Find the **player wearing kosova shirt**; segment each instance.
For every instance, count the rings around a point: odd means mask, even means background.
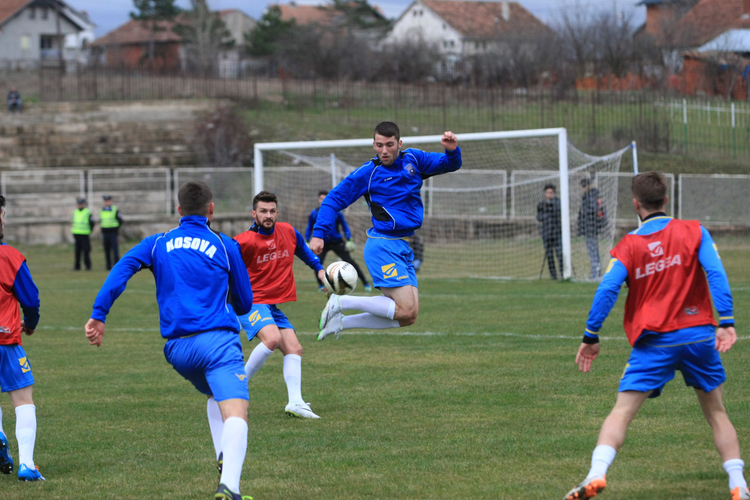
[[[635,176],[632,184],[633,204],[644,225],[623,238],[613,250],[609,268],[596,292],[583,339],[575,360],[581,371],[588,372],[599,353],[598,332],[617,299],[622,284],[627,282],[629,289],[625,307],[624,328],[633,350],[620,382],[618,397],[614,408],[602,426],[588,476],[565,496],[565,500],[580,500],[594,497],[606,487],[606,473],[624,439],[628,426],[648,398],[657,397],[679,369],[687,385],[694,388],[706,419],[712,428],[716,445],[727,473],[732,500],[750,500],[750,496],[744,476],[737,435],[723,404],[723,384],[726,378],[719,354],[728,351],[736,341],[731,292],[726,274],[711,236],[697,221],[676,220],[666,216],[666,184],[662,175],[655,171]],[[719,314],[718,328],[713,313],[711,298]]]
[[[37,426],[36,411],[32,396],[34,380],[31,367],[22,345],[22,333],[32,336],[38,324],[40,303],[38,290],[33,281],[24,256],[14,248],[3,243],[0,246],[0,336],[0,386],[3,392],[8,392],[15,409],[16,419],[16,434],[19,456],[18,479],[24,481],[33,481],[44,480],[33,460]],[[0,473],[11,474],[14,464],[2,426],[2,413],[0,409]],[[0,196],[0,240],[4,237],[5,215],[5,197]],[[22,321],[19,310],[19,303],[24,316]]]
[[[250,355],[245,366],[248,382],[278,347],[284,355],[283,372],[288,391],[289,400],[285,410],[288,415],[303,418],[319,418],[301,396],[301,363],[302,347],[298,340],[293,326],[277,305],[297,300],[293,271],[294,256],[298,257],[317,273],[318,279],[323,280],[324,271],[319,259],[311,252],[300,233],[288,223],[276,222],[279,215],[277,196],[263,190],[254,197],[252,214],[254,222],[251,228],[235,237],[241,248],[242,257],[253,285],[254,303],[250,313],[238,317],[250,340],[257,336],[261,341]]]

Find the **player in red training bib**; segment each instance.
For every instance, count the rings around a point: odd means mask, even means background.
[[[302,347],[298,340],[293,326],[277,305],[297,300],[293,271],[294,255],[301,259],[323,279],[324,271],[319,259],[311,252],[300,233],[288,223],[276,222],[279,215],[277,196],[264,190],[254,197],[252,214],[254,222],[250,229],[236,236],[235,240],[240,244],[243,259],[248,271],[254,294],[253,307],[249,313],[238,317],[250,341],[257,335],[261,341],[249,356],[245,366],[248,382],[278,347],[284,355],[283,372],[288,391],[289,400],[285,410],[288,415],[303,418],[319,418],[301,396],[301,365]]]
[[[602,426],[588,476],[565,496],[565,500],[591,499],[605,488],[607,470],[624,440],[628,426],[646,400],[658,397],[665,386],[680,371],[687,386],[694,387],[706,420],[713,429],[714,440],[728,475],[732,500],[750,499],[736,432],[723,405],[723,384],[726,378],[719,354],[728,351],[736,341],[731,294],[726,274],[711,236],[698,222],[677,220],[666,216],[666,184],[662,175],[655,171],[636,175],[632,182],[633,205],[643,223],[640,228],[625,236],[611,252],[609,268],[596,292],[582,343],[575,360],[581,371],[588,372],[599,353],[598,332],[617,299],[622,284],[627,282],[629,289],[625,309],[624,328],[633,350],[620,382],[618,397],[614,408]],[[711,298],[719,314],[718,328],[713,312]]]
[[[40,304],[38,290],[32,279],[23,254],[2,242],[0,246],[0,386],[3,392],[8,392],[15,409],[16,419],[16,434],[19,456],[18,479],[24,481],[44,480],[33,460],[37,426],[36,411],[32,396],[32,390],[34,379],[29,361],[22,346],[22,333],[33,335],[40,317],[39,312]],[[2,413],[0,409],[0,473],[12,474],[14,464],[2,426]],[[4,237],[5,217],[5,197],[0,196],[0,240]],[[20,316],[19,303],[23,311],[24,319]]]

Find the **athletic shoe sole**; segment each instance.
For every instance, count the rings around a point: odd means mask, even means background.
[[[565,496],[564,500],[584,500],[592,498],[605,489],[606,485],[606,480],[601,478],[596,478],[587,484],[583,483],[572,490]]]

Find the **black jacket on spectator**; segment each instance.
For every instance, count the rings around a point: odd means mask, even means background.
[[[561,238],[561,205],[558,197],[555,197],[551,200],[544,199],[538,203],[536,219],[541,222],[540,231],[541,235],[544,240],[556,240]]]
[[[607,216],[605,207],[601,203],[598,189],[593,187],[583,195],[579,210],[577,226],[577,236],[597,237],[607,224]]]

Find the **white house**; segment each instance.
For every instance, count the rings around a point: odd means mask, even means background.
[[[78,60],[87,40],[93,40],[94,25],[85,13],[79,12],[61,0],[0,0],[0,59],[16,62],[20,65],[34,65],[45,59],[55,60],[60,58],[60,51],[63,50],[63,57],[68,60]]]
[[[395,23],[392,30],[385,40],[383,44],[422,43],[437,46],[442,54],[456,58],[489,52],[496,48],[503,38],[511,36],[533,36],[550,32],[549,28],[517,2],[501,1],[415,0],[404,12]]]

